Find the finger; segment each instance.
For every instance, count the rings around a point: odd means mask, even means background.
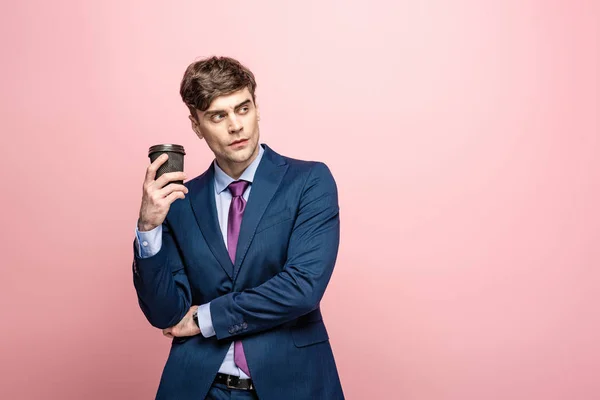
[[[181,181],[185,180],[187,176],[184,172],[180,171],[175,171],[177,172],[172,172],[166,173],[162,175],[158,178],[156,180],[156,186],[159,188],[163,188],[163,187],[171,182],[176,181]]]
[[[157,193],[161,199],[162,198],[167,196],[170,194],[175,191],[180,191],[186,194],[188,193],[188,189],[185,185],[171,183],[160,190]]]
[[[146,172],[145,183],[149,183],[155,180],[156,172],[167,160],[168,159],[168,155],[167,153],[163,153],[153,162],[149,165]]]
[[[166,198],[166,201],[168,205],[172,204],[175,200],[180,199],[185,199],[185,195],[183,192],[179,191],[173,191],[173,192],[169,194]]]

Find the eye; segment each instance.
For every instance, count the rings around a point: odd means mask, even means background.
[[[212,121],[214,122],[218,122],[222,121],[225,117],[225,114],[214,114],[211,118]]]
[[[244,114],[248,112],[249,111],[249,107],[247,106],[245,106],[239,109],[239,113]]]

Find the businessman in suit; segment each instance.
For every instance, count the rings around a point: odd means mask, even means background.
[[[255,99],[256,82],[253,73],[237,61],[226,57],[213,57],[192,63],[185,72],[180,89],[182,99],[189,109],[192,128],[200,139],[204,139],[216,158],[203,174],[181,185],[173,182],[186,179],[183,172],[168,173],[156,178],[156,170],[167,160],[164,154],[147,168],[134,246],[133,279],[140,306],[148,321],[173,341],[155,398],[184,400],[213,399],[308,400],[338,400],[344,397],[328,336],[319,305],[334,268],[339,244],[339,210],[336,184],[326,164],[286,158],[259,141],[259,112]]]

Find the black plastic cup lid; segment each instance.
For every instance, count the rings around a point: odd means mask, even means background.
[[[160,145],[155,145],[150,147],[148,152],[148,156],[149,155],[156,152],[173,152],[180,153],[184,155],[185,155],[184,147],[180,145],[174,144],[158,144]]]

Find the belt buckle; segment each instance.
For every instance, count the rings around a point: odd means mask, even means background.
[[[236,386],[232,386],[231,383],[232,375],[227,375],[226,385],[228,389],[237,389],[237,387]]]
[[[226,382],[226,386],[228,389],[249,390],[253,390],[254,388],[252,383],[250,383],[246,386],[242,387],[241,385],[240,387],[241,379],[241,378],[236,376],[228,375],[227,376]],[[236,382],[239,386],[235,386],[235,384]],[[231,383],[233,379],[235,383]]]

